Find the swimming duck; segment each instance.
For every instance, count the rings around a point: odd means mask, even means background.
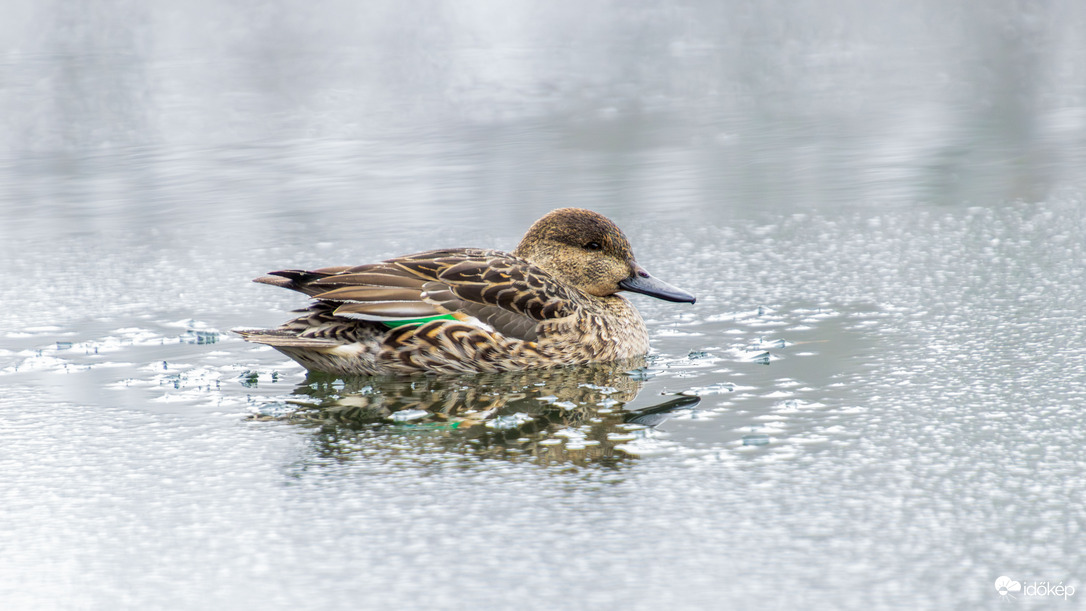
[[[649,350],[648,333],[641,315],[619,291],[640,293],[668,301],[694,303],[696,297],[649,275],[635,260],[628,239],[614,223],[595,211],[564,207],[551,212],[533,224],[513,252],[468,248],[433,250],[366,265],[278,271],[253,281],[299,291],[315,299],[302,315],[274,329],[236,331],[248,341],[270,345],[312,371],[340,374],[379,374],[496,372],[619,360],[644,355]]]

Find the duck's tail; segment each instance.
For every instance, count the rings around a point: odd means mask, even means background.
[[[341,344],[337,340],[331,339],[307,337],[299,336],[297,330],[286,328],[279,328],[275,329],[237,329],[231,330],[247,341],[277,347],[308,348],[331,348]]]
[[[256,278],[253,282],[266,284],[294,290],[310,296],[328,290],[328,288],[312,286],[311,283],[323,278],[335,275],[350,268],[348,265],[339,267],[330,267],[312,271],[302,270],[284,270],[271,272],[267,275]]]

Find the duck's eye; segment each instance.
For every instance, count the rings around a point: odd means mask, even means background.
[[[591,251],[598,251],[602,249],[601,244],[595,241],[591,241],[584,245],[584,248]]]

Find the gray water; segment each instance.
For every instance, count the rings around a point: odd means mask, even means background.
[[[0,597],[4,609],[949,608],[1082,608],[1086,585],[1086,276],[1086,10],[1079,2],[688,2],[684,3],[468,2],[39,2],[7,0],[0,9]],[[230,328],[278,325],[305,299],[249,280],[270,270],[367,262],[438,246],[512,247],[533,219],[566,204],[596,209],[623,226],[645,268],[700,297],[694,307],[633,297],[649,323],[654,352],[643,362],[507,376],[340,380],[312,377],[276,351],[242,342]],[[1004,575],[1022,586],[1003,599],[993,583]]]

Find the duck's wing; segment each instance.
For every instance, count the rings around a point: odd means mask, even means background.
[[[336,304],[334,315],[349,318],[383,323],[391,327],[438,318],[451,318],[463,321],[477,320],[506,336],[530,341],[537,339],[537,326],[540,322],[569,315],[577,295],[576,290],[565,287],[546,272],[527,261],[501,251],[472,249],[428,251],[361,266],[325,268],[311,271],[287,270],[272,273],[255,281],[300,291],[322,302]]]

